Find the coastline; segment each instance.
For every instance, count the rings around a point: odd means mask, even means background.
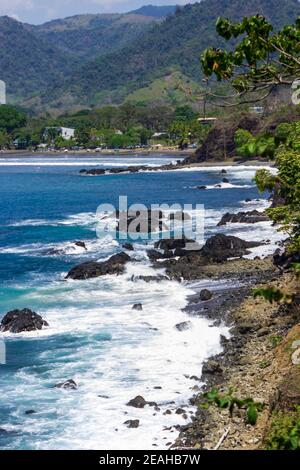
[[[192,315],[200,315],[215,321],[215,324],[225,324],[230,330],[230,338],[221,337],[223,352],[212,357],[203,364],[202,374],[199,379],[200,386],[189,402],[198,408],[190,423],[181,427],[179,436],[171,447],[176,449],[193,448],[212,450],[257,450],[265,448],[265,437],[269,427],[273,411],[277,406],[280,386],[287,381],[286,377],[293,367],[291,359],[291,343],[300,337],[300,329],[297,315],[293,306],[284,310],[277,304],[271,304],[261,298],[255,299],[252,293],[254,288],[270,285],[276,288],[289,289],[295,282],[290,273],[283,274],[273,265],[271,255],[262,264],[260,259],[253,260],[253,274],[245,273],[242,259],[239,273],[236,269],[237,276],[231,278],[234,284],[215,293],[212,300],[202,303],[196,302],[193,295],[186,310]],[[264,404],[263,410],[259,413],[256,425],[252,426],[246,423],[245,410],[236,410],[231,418],[228,409],[222,409],[213,404],[206,409],[203,394],[217,388],[224,395],[230,391],[241,399],[247,397]]]

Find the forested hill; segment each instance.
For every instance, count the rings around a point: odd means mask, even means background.
[[[176,5],[155,6],[153,5],[147,5],[143,6],[138,9],[131,12],[132,13],[148,16],[162,18],[174,13],[176,9]]]
[[[103,56],[86,64],[74,74],[69,81],[51,92],[53,106],[80,103],[102,104],[106,101],[120,102],[131,92],[142,87],[146,87],[154,80],[167,75],[172,71],[177,70],[194,80],[200,81],[199,55],[208,46],[221,44],[220,39],[215,34],[215,23],[218,16],[224,16],[234,20],[238,20],[245,16],[259,13],[263,14],[277,27],[293,22],[300,14],[300,3],[296,0],[204,0],[200,3],[191,4],[176,10],[175,14],[168,16],[164,22],[154,26],[144,34],[140,41],[134,41],[117,52]]]
[[[78,67],[95,57],[120,49],[143,34],[155,23],[162,22],[163,18],[151,17],[146,15],[130,13],[132,14],[125,14],[80,15],[60,20],[52,21],[39,26],[28,25],[6,16],[0,18],[0,79],[7,81],[8,92],[12,100],[19,101],[28,96],[38,95],[54,82],[63,81]]]

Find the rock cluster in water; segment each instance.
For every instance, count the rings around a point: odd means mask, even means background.
[[[44,327],[48,326],[48,324],[41,316],[29,309],[25,308],[26,309],[20,310],[16,309],[7,313],[2,320],[0,326],[0,330],[3,332],[19,333],[28,331],[40,330]]]

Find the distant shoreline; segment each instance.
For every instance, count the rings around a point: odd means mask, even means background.
[[[144,151],[122,150],[116,152],[112,151],[95,152],[81,151],[76,151],[63,153],[57,152],[8,151],[0,152],[0,158],[10,159],[11,158],[24,158],[33,156],[42,157],[60,157],[64,156],[77,157],[106,157],[110,156],[113,157],[122,157],[126,156],[131,157],[143,156],[148,157],[150,156],[162,158],[168,158],[171,154],[175,157],[187,157],[194,154],[194,150],[189,149],[184,151],[176,150],[154,150]],[[232,159],[224,160],[212,160],[201,162],[190,162],[181,168],[203,167],[228,166],[268,166],[273,167],[277,165],[274,161],[250,160],[240,161],[236,161]]]

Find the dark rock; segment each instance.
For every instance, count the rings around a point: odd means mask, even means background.
[[[204,363],[202,370],[202,374],[205,375],[210,375],[219,374],[223,372],[223,371],[219,363],[216,361],[212,359],[211,359]]]
[[[31,415],[36,413],[36,411],[31,409],[30,410],[26,410],[25,413],[25,415]]]
[[[244,255],[249,253],[248,248],[258,247],[263,243],[257,242],[248,242],[234,236],[227,236],[223,234],[217,234],[208,239],[203,247],[200,251],[201,255],[202,255],[208,259],[217,262],[225,262],[228,258],[241,257]]]
[[[179,414],[184,414],[185,412],[185,410],[181,408],[178,408],[175,413],[181,415]]]
[[[128,402],[127,405],[128,406],[134,407],[137,408],[144,408],[148,403],[142,396],[138,396]]]
[[[286,270],[291,268],[292,264],[296,263],[300,263],[300,250],[293,252],[289,253],[288,251],[283,252],[279,249],[277,249],[273,257],[273,261],[275,265],[276,266],[283,270]]]
[[[121,252],[111,257],[107,261],[103,262],[90,261],[82,263],[79,265],[72,268],[66,277],[66,279],[83,280],[109,274],[121,274],[124,272],[126,263],[132,259],[125,253]]]
[[[28,331],[40,330],[44,327],[49,326],[47,322],[39,315],[29,309],[25,309],[21,310],[14,310],[7,313],[2,320],[0,326],[0,331],[4,332],[8,331],[12,333],[18,333]]]
[[[140,421],[137,419],[135,420],[128,420],[123,423],[129,428],[138,428],[139,426]]]
[[[82,169],[81,171],[80,169],[80,174],[83,174],[91,176],[96,176],[103,175],[107,172],[106,171],[105,169],[93,169],[85,170],[87,169]]]
[[[207,186],[203,185],[199,186],[196,188],[199,190],[206,190],[207,188]]]
[[[74,380],[70,379],[64,382],[60,383],[59,383],[55,385],[55,388],[58,388],[68,390],[77,390],[78,388],[78,386]]]
[[[192,322],[190,321],[184,321],[186,322],[179,323],[175,325],[175,328],[179,331],[185,331],[191,328],[192,326]]]
[[[222,174],[227,174],[227,170],[223,169],[221,171]]]
[[[213,295],[211,291],[207,289],[204,289],[200,291],[200,300],[203,301],[207,301],[212,299]]]
[[[163,239],[156,242],[154,246],[156,248],[168,251],[174,250],[180,248],[182,249],[185,248],[187,243],[194,243],[194,241],[188,239],[184,237],[185,238],[177,239]]]
[[[265,221],[269,221],[270,219],[268,216],[256,210],[251,211],[235,213],[226,213],[218,224],[218,226],[222,226],[227,224],[228,223],[245,223],[252,224]]]
[[[153,249],[147,251],[147,255],[151,261],[158,261],[156,260],[160,259],[164,258],[164,255],[158,251]]]
[[[138,311],[142,311],[143,309],[143,305],[140,303],[136,303],[138,304],[134,304],[132,308],[134,310]]]
[[[130,243],[125,243],[124,245],[123,243],[123,248],[129,251],[134,251],[134,248],[132,244]]]
[[[224,183],[229,183],[229,180],[227,178],[223,178],[222,181]]]
[[[169,280],[170,279],[166,276],[162,275],[153,276],[149,275],[149,276],[144,275],[141,275],[137,276],[133,276],[132,279],[133,281],[137,281],[141,280],[148,283],[149,282],[160,282],[165,280]]]
[[[74,241],[75,246],[77,246],[85,249],[86,251],[87,249],[87,248],[84,242],[80,241],[76,241],[75,243]]]

